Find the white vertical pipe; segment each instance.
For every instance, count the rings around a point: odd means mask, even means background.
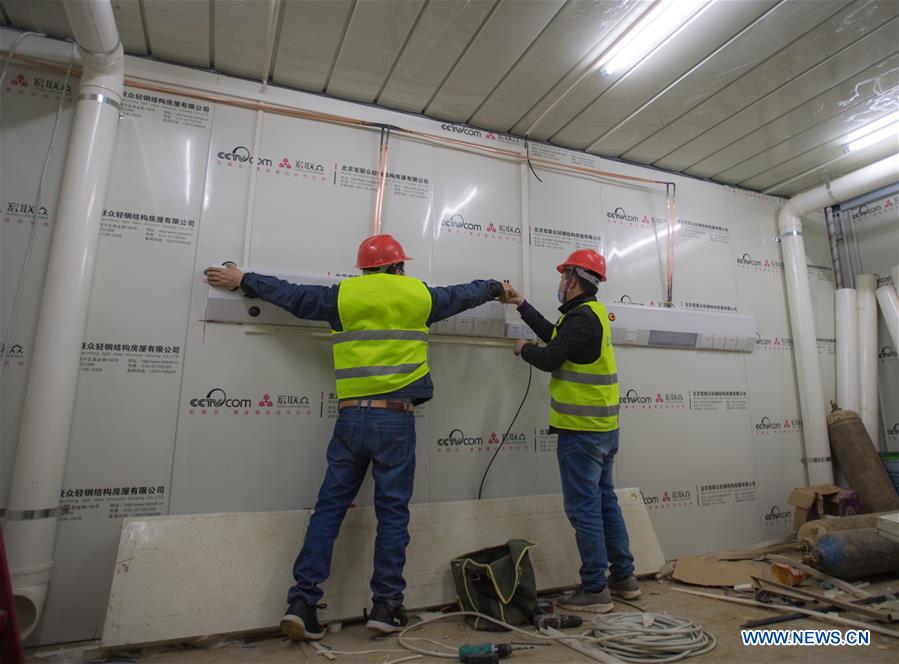
[[[860,417],[872,440],[878,447],[879,435],[878,369],[877,362],[878,349],[877,344],[877,307],[875,295],[875,276],[866,274],[856,275],[856,283],[858,294],[859,362]]]
[[[859,330],[857,322],[858,310],[858,301],[856,289],[844,288],[835,291],[836,366],[836,378],[837,402],[840,408],[859,412],[859,399],[858,336]]]
[[[123,88],[124,58],[109,0],[68,0],[64,5],[82,56],[83,70],[62,183],[28,379],[4,529],[15,600],[21,633],[27,638],[39,621],[49,582],[58,518],[60,492],[63,482],[84,331],[93,276],[101,216],[112,159]]]
[[[899,296],[894,288],[890,285],[886,285],[877,289],[876,296],[894,348],[899,348]]]
[[[891,278],[893,287],[895,291],[899,294],[899,264],[891,269]]]
[[[780,216],[779,225],[784,262],[790,319],[794,348],[794,355],[800,398],[801,417],[803,422],[804,454],[808,482],[813,485],[834,482],[829,442],[826,427],[826,418],[810,290],[808,279],[806,255],[800,219],[791,213],[783,214],[784,207]]]
[[[521,196],[520,200],[521,210],[521,236],[522,246],[521,250],[522,268],[522,272],[521,295],[527,300],[530,296],[530,238],[529,205],[530,175],[528,166],[526,162],[522,162],[520,166],[520,182]]]
[[[803,424],[804,450],[809,481],[814,484],[833,482],[833,475],[826,425],[823,393],[817,354],[817,347],[801,222],[799,218],[804,213],[852,198],[899,180],[899,155],[894,155],[800,194],[788,201],[780,210],[778,223],[784,259],[790,321],[794,342],[794,352]]]

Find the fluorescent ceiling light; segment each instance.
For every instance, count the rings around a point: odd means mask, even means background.
[[[690,18],[696,16],[715,1],[697,0],[660,0],[637,21],[600,59],[595,65],[596,69],[603,68],[605,73],[610,74],[629,67],[643,59],[646,55],[679,29]]]
[[[851,152],[859,150],[874,144],[892,135],[895,137],[899,134],[899,110],[868,124],[861,128],[852,132],[848,135],[846,148]]]

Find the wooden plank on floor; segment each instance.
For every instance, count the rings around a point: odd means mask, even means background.
[[[292,581],[291,569],[311,512],[301,511],[174,516],[125,519],[101,643],[106,648],[190,639],[215,634],[252,631],[276,626],[285,607],[286,592]],[[538,542],[531,555],[540,588],[556,588],[577,584],[579,561],[573,532],[565,516],[560,494],[485,500],[419,504],[411,506],[410,536],[405,574],[408,585],[405,602],[409,609],[451,603],[456,600],[448,562],[452,557],[518,537]],[[329,608],[319,614],[324,621],[357,618],[370,603],[369,579],[371,574],[376,522],[373,508],[356,508],[347,514],[335,547],[331,578],[323,586]],[[617,491],[628,528],[638,574],[654,574],[665,562],[638,489],[624,489]]]

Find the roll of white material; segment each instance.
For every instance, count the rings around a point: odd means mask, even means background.
[[[879,421],[877,347],[877,306],[875,292],[875,277],[871,275],[857,275],[856,280],[858,303],[859,373],[860,416],[864,425],[876,447],[880,448],[879,441]]]
[[[899,296],[894,288],[888,284],[877,289],[876,296],[890,336],[894,349],[899,347]]]
[[[840,408],[859,412],[859,346],[858,305],[857,290],[849,288],[835,290],[835,309],[837,402]]]

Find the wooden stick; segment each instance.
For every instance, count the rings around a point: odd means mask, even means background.
[[[843,611],[857,613],[881,622],[890,623],[898,621],[899,616],[896,612],[882,611],[874,607],[852,603],[836,598],[831,598],[815,592],[798,587],[794,588],[753,576],[752,578],[757,587],[769,593],[806,602],[810,601],[827,606],[837,608]]]
[[[324,656],[327,660],[333,661],[337,660],[337,656],[328,651],[328,649],[323,646],[315,641],[308,641],[312,648],[316,650],[319,654]]]
[[[828,575],[814,568],[786,556],[776,555],[771,555],[765,556],[772,561],[791,565],[803,571],[820,580],[826,581],[841,589],[862,599],[870,598],[870,593],[858,588],[852,584]]]
[[[899,639],[899,632],[868,623],[857,621],[815,611],[789,606],[771,605],[751,600],[708,593],[681,588],[673,587],[674,591],[686,594],[745,605],[791,613],[801,613],[824,622],[830,622],[860,629],[866,629],[879,634]]]

